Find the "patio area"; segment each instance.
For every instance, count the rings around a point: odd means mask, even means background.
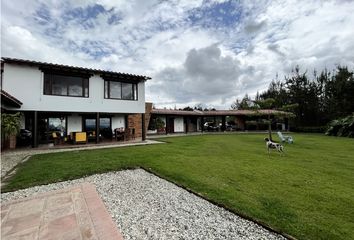
[[[106,209],[94,186],[89,183],[82,183],[82,184],[60,190],[44,193],[36,196],[8,202],[1,206],[1,217],[2,225],[1,238],[4,239],[61,239],[98,239],[102,240],[109,239],[123,239],[115,224]]]

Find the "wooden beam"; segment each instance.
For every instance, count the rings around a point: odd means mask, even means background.
[[[39,112],[35,111],[33,113],[33,119],[32,126],[33,124],[32,131],[32,146],[33,148],[37,148],[38,146],[38,113]]]
[[[201,131],[204,132],[204,116],[202,116],[201,119]]]
[[[141,114],[142,122],[142,141],[145,141],[146,139],[146,133],[145,118],[145,114]]]
[[[99,130],[100,124],[99,119],[100,121],[99,116],[99,112],[97,112],[96,115],[96,144],[99,143],[99,138],[100,132],[99,133],[100,128]]]
[[[222,125],[221,130],[224,131],[226,130],[226,116],[222,116]]]
[[[188,117],[183,117],[185,118],[186,126],[185,132],[188,133]]]

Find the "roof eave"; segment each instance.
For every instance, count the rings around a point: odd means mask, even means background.
[[[107,70],[95,69],[80,67],[70,66],[68,65],[58,64],[43,62],[28,60],[13,58],[6,57],[2,57],[1,62],[9,63],[22,64],[28,65],[31,66],[37,66],[43,69],[52,70],[61,70],[70,71],[87,74],[91,75],[96,74],[105,75],[109,75],[118,77],[120,76],[126,78],[134,79],[134,81],[138,81],[138,82],[150,80],[151,78],[146,76],[117,72],[109,71]]]

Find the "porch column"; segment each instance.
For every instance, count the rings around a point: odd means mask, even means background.
[[[169,120],[167,116],[165,116],[165,133],[167,136],[168,132],[168,128],[167,130],[168,126],[168,122],[169,124],[168,120]]]
[[[146,133],[145,118],[145,114],[141,114],[142,122],[142,141],[145,141],[146,139]]]
[[[185,131],[186,131],[187,134],[188,132],[188,117],[185,117],[186,127]]]
[[[38,146],[38,112],[36,111],[33,112],[32,133],[32,146],[33,148],[37,148]]]
[[[214,125],[213,123],[214,127],[218,127],[218,125],[216,123],[216,116],[214,116]],[[218,129],[213,129],[213,131],[218,131],[222,129],[216,128]]]
[[[201,117],[201,131],[204,132],[204,117]]]
[[[96,144],[99,143],[99,134],[100,136],[99,129],[100,131],[99,126],[100,126],[99,119],[99,112],[97,112],[96,115]]]
[[[224,131],[226,130],[226,116],[222,116],[222,125],[221,130]]]

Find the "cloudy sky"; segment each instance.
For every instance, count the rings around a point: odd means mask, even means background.
[[[236,0],[232,1],[152,0],[70,0],[10,0],[1,2],[1,52],[2,56],[88,67],[146,75],[153,78],[146,85],[146,100],[154,102],[158,107],[176,107],[193,106],[201,102],[210,107],[223,108],[228,109],[235,98],[241,98],[247,93],[252,96],[258,91],[264,91],[277,73],[281,78],[297,65],[310,71],[314,69],[333,68],[340,63],[354,68],[354,1],[308,1],[246,1]]]

